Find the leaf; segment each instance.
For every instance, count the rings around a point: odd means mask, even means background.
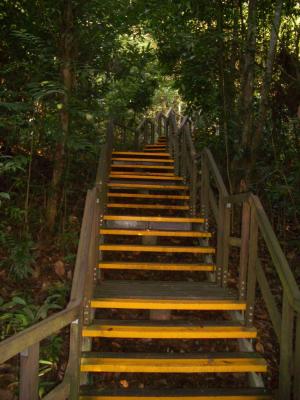
[[[17,296],[15,296],[12,298],[12,302],[15,302],[13,303],[23,305],[25,306],[27,305],[26,301],[22,298]]]

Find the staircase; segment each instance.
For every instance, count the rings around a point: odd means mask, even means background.
[[[108,125],[107,139],[101,150],[95,186],[87,192],[69,302],[64,309],[0,342],[0,364],[19,356],[19,400],[39,400],[39,374],[40,352],[45,340],[66,328],[69,333],[69,358],[62,380],[44,396],[42,400],[151,400],[155,398],[163,400],[300,400],[300,290],[261,202],[253,193],[229,194],[213,156],[208,147],[196,152],[192,138],[192,121],[170,110],[166,115],[158,113],[155,118],[145,118],[136,130],[129,129],[124,136],[111,121]],[[279,353],[264,351],[267,361],[253,350],[257,337],[266,333],[262,330],[255,331],[263,311],[263,329],[272,334]],[[265,390],[263,378],[271,370],[266,380],[272,392]],[[120,137],[126,137],[126,143],[120,143]],[[131,141],[135,144],[125,147]]]
[[[113,151],[110,165],[106,208],[104,214],[100,216],[99,231],[99,245],[100,256],[95,286],[89,303],[89,312],[82,329],[82,351],[80,365],[80,400],[148,400],[152,399],[187,400],[221,399],[232,400],[266,400],[272,398],[263,387],[255,387],[252,382],[260,382],[259,374],[267,372],[267,364],[260,354],[250,351],[243,351],[242,343],[250,343],[257,335],[256,329],[250,324],[246,324],[243,315],[247,308],[246,300],[240,297],[236,290],[220,284],[216,279],[215,248],[212,244],[212,233],[207,230],[207,219],[196,216],[191,211],[191,199],[190,186],[183,177],[177,175],[166,136],[160,136],[155,143],[145,145],[141,151]],[[153,352],[153,348],[163,350]]]

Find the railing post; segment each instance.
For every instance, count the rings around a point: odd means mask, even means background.
[[[223,285],[224,267],[223,263],[224,247],[224,226],[225,214],[224,210],[225,206],[223,196],[219,193],[218,210],[217,232],[217,253],[216,257],[217,277],[217,283]]]
[[[258,225],[256,213],[253,206],[252,208],[251,206],[250,217],[249,247],[248,269],[247,286],[247,290],[246,303],[247,301],[246,310],[245,321],[247,326],[252,326],[253,322],[254,310],[255,297],[256,283],[256,264],[257,260],[258,238]]]
[[[178,175],[179,175],[180,164],[179,159],[179,136],[176,127],[174,127],[175,129],[173,130],[174,146],[174,157],[175,165],[174,163],[175,170],[175,174]]]
[[[192,161],[192,172],[190,178],[190,195],[191,203],[190,205],[191,215],[194,216],[196,215],[196,211],[197,191],[197,160],[194,158]]]
[[[40,344],[36,343],[24,351],[20,355],[20,385],[19,400],[38,400],[39,398],[38,390],[39,378],[39,352]]]
[[[295,343],[294,362],[294,376],[293,399],[296,400],[300,400],[300,379],[298,378],[300,375],[300,313],[298,312],[297,311],[296,318]]]
[[[279,377],[279,399],[290,399],[292,391],[293,354],[294,323],[294,313],[293,309],[289,303],[286,292],[283,293],[282,314],[281,332],[280,343],[280,354]],[[299,380],[299,376],[294,376],[294,378]],[[294,400],[298,399],[294,396]]]
[[[231,204],[226,201],[222,204],[224,214],[223,219],[223,242],[222,247],[223,245],[222,264],[222,286],[225,287],[227,286],[228,274],[228,268],[229,252],[229,248],[230,226]]]
[[[250,206],[248,201],[244,201],[243,204],[242,215],[241,238],[240,262],[239,281],[239,299],[244,300],[246,296],[246,284],[248,264],[249,250],[249,238],[250,216]]]
[[[150,123],[151,135],[151,144],[154,144],[155,138],[155,128],[153,122]]]
[[[201,207],[202,207],[201,211],[201,215],[202,217],[207,219],[208,217],[209,203],[209,173],[206,156],[204,152],[201,155]]]

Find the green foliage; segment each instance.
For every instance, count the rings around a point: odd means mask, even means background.
[[[0,296],[0,309],[1,313],[0,320],[0,334],[1,340],[10,335],[20,331],[41,320],[47,318],[49,311],[62,309],[61,305],[57,303],[58,295],[50,295],[42,305],[34,305],[29,300],[19,296],[14,296],[10,301],[6,302]]]

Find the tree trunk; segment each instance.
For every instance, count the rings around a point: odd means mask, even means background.
[[[246,173],[246,177],[248,177],[252,174],[255,164],[257,157],[257,150],[261,144],[263,132],[265,125],[267,115],[268,107],[268,101],[270,88],[272,79],[272,75],[276,51],[279,29],[280,29],[283,0],[277,0],[275,10],[272,26],[267,58],[266,63],[266,67],[263,79],[262,88],[261,86],[260,104],[256,123],[256,127],[252,138],[250,150],[251,151],[250,158],[250,162],[247,169]]]
[[[229,151],[228,141],[229,129],[228,125],[229,119],[228,96],[228,90],[227,79],[225,68],[225,63],[226,51],[224,42],[223,37],[223,23],[224,25],[223,16],[223,5],[222,0],[219,1],[217,24],[217,27],[219,35],[219,89],[221,102],[220,107],[220,129],[224,136],[224,140],[226,156],[226,169],[228,182],[230,190],[230,193],[232,193],[231,177],[230,178]]]
[[[74,81],[73,64],[74,34],[74,20],[72,4],[72,0],[65,0],[63,5],[62,28],[61,33],[60,48],[61,70],[61,76],[64,87],[64,95],[62,101],[62,108],[60,113],[61,131],[60,139],[56,145],[54,159],[54,164],[51,184],[46,213],[47,217],[46,223],[49,230],[52,231],[54,227],[58,213],[59,201],[62,186],[62,182],[65,164],[65,150],[67,138],[69,134],[70,124],[70,115],[69,108],[70,98]]]
[[[254,82],[255,59],[256,43],[256,33],[257,29],[256,12],[257,0],[250,0],[249,3],[248,8],[247,31],[243,54],[241,58],[242,71],[241,76],[241,90],[238,102],[238,124],[241,135],[238,145],[240,147],[236,150],[237,154],[242,148],[242,160],[239,156],[233,160],[231,168],[233,172],[233,181],[234,191],[241,191],[243,186],[241,182],[245,174],[244,168],[247,162],[253,129],[253,104]]]
[[[242,131],[242,140],[241,138],[242,147],[249,147],[253,130],[253,103],[254,81],[255,54],[256,46],[256,32],[257,28],[256,17],[256,0],[250,0],[249,3],[248,13],[246,46],[244,58],[243,69],[241,80],[241,95],[239,101],[240,114],[242,123],[241,125]]]

